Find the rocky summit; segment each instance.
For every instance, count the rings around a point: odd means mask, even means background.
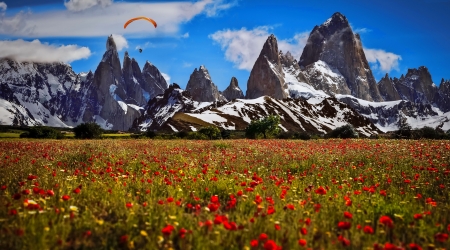
[[[342,89],[340,88],[336,89],[336,94],[346,94],[347,89],[350,90],[350,94],[358,98],[370,101],[383,101],[377,87],[376,82],[365,56],[359,35],[354,34],[346,17],[338,12],[330,18],[320,26],[315,26],[310,35],[299,61],[299,65],[304,68],[319,61],[323,62],[333,71],[339,75],[342,75],[346,82],[347,88]],[[317,86],[321,84],[319,80],[312,84]]]
[[[223,96],[228,100],[239,99],[243,99],[244,97],[242,90],[239,88],[238,81],[235,77],[232,77],[230,84],[222,93]]]
[[[201,102],[209,102],[224,101],[227,99],[221,95],[216,85],[212,81],[211,77],[208,71],[205,66],[201,65],[197,71],[196,67],[193,72],[190,76],[190,78],[187,84],[186,89],[191,95],[193,100]]]
[[[278,99],[283,99],[289,96],[287,89],[287,85],[285,83],[283,70],[276,37],[272,34],[267,39],[251,71],[247,84],[246,99],[252,99],[264,96],[269,96]]]

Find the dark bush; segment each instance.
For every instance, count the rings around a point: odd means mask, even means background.
[[[99,138],[101,137],[103,132],[102,131],[101,127],[98,124],[94,123],[82,123],[74,128],[73,130],[75,135],[75,138],[82,139],[90,139]]]
[[[32,138],[51,139],[59,139],[64,138],[64,135],[60,131],[53,128],[42,126],[38,126],[34,127],[31,127],[28,132],[23,133],[19,136],[22,138]]]
[[[294,139],[306,140],[310,140],[311,139],[311,135],[305,131],[301,131],[303,132],[295,132],[293,136]]]
[[[190,133],[184,130],[182,130],[178,132],[177,131],[176,135],[178,138],[182,138],[183,139],[187,137],[188,137],[189,134]]]
[[[207,140],[209,139],[208,136],[202,133],[198,132],[190,132],[188,136],[187,135],[187,139],[194,140]]]
[[[281,139],[294,139],[294,132],[288,131],[282,131],[284,132],[280,132],[277,136],[276,138]]]
[[[145,134],[146,136],[152,139],[156,137],[157,135],[157,133],[155,131],[151,130],[147,130]]]
[[[413,136],[414,139],[440,139],[441,137],[437,131],[433,128],[426,126],[424,127],[414,131]]]
[[[228,130],[225,129],[221,131],[221,135],[222,139],[230,139],[231,137],[231,132],[232,131]]]
[[[358,133],[352,125],[348,124],[343,126],[342,126],[335,129],[326,134],[325,138],[340,138],[344,139],[349,138],[357,138],[359,137]]]

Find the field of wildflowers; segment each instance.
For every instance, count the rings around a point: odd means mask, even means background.
[[[415,140],[319,140],[301,141],[279,140],[234,140],[212,141],[160,140],[0,140],[0,249],[450,249],[450,203],[449,199],[450,141]]]

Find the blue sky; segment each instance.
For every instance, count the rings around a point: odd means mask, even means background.
[[[185,87],[193,70],[204,64],[219,90],[225,90],[233,76],[237,78],[240,86],[245,91],[251,68],[268,36],[273,33],[277,38],[281,50],[290,52],[299,60],[310,31],[327,20],[333,13],[340,12],[347,17],[354,31],[359,33],[373,72],[377,81],[388,72],[390,76],[399,77],[407,72],[407,68],[428,67],[434,82],[438,85],[442,78],[450,79],[450,18],[450,0],[380,0],[376,1],[354,0],[320,0],[314,1],[292,0],[208,0],[174,1],[86,0],[0,0],[0,57],[9,57],[17,60],[43,62],[62,61],[72,64],[75,73],[95,71],[104,53],[107,38],[111,33],[115,37],[121,61],[126,50],[143,68],[146,59],[154,64],[171,81]],[[123,30],[124,21],[136,16],[147,16],[159,23],[157,28],[144,21],[136,21]],[[142,48],[143,52],[139,53],[138,48]]]

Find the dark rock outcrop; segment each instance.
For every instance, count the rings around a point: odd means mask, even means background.
[[[381,95],[385,102],[386,101],[391,101],[400,100],[402,99],[399,94],[393,81],[391,78],[390,79],[387,73],[379,82],[378,84],[378,88]]]
[[[450,111],[450,80],[446,80],[442,79],[440,84],[439,87],[438,92],[435,96],[434,100],[437,105],[443,112],[447,112]]]
[[[239,99],[243,99],[244,97],[242,90],[239,88],[238,81],[235,77],[232,77],[230,84],[222,93],[223,96],[228,100]]]
[[[197,71],[197,67],[190,76],[190,78],[186,86],[186,91],[189,91],[193,99],[193,100],[201,102],[208,102],[225,101],[226,99],[222,96],[218,90],[217,86],[213,83],[208,71],[205,66],[201,65]]]
[[[393,81],[396,88],[400,97],[404,100],[408,100],[412,102],[416,102],[432,103],[438,91],[437,86],[433,82],[430,74],[427,68],[422,66],[417,69],[408,69],[406,76],[401,75],[403,76],[399,79],[395,77]]]

